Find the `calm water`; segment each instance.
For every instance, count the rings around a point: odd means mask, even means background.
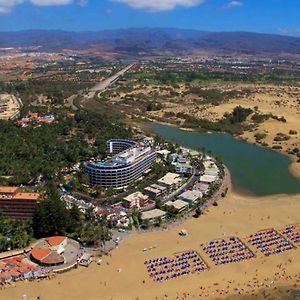
[[[271,150],[264,149],[260,147],[237,140],[226,134],[206,134],[195,132],[182,131],[178,128],[159,124],[151,124],[152,130],[166,139],[194,149],[198,149],[203,147],[207,150],[211,150],[214,155],[220,157],[229,169],[232,177],[233,186],[236,191],[262,196],[283,193],[291,194],[300,193],[300,181],[291,175],[288,170],[289,165],[291,162],[288,157]]]

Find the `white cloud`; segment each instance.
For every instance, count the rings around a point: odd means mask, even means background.
[[[73,2],[73,0],[0,0],[0,13],[9,13],[14,6],[26,2],[32,3],[33,5],[40,6],[54,6],[65,5],[69,4]]]
[[[79,0],[78,3],[81,7],[83,7],[87,5],[89,1],[90,0]]]
[[[0,0],[0,13],[8,13],[10,12],[12,7],[18,4],[20,4],[24,1],[22,0]]]
[[[231,1],[225,6],[228,8],[233,8],[240,7],[244,4],[240,1]]]
[[[113,12],[114,11],[110,8],[108,8],[104,10],[104,13],[107,14],[112,14]]]
[[[278,30],[277,30],[279,34],[285,35],[298,36],[300,35],[300,28],[290,28],[280,27],[282,28],[278,28]]]
[[[69,4],[73,2],[73,0],[28,0],[33,4],[39,6],[56,6],[65,5]]]
[[[112,1],[126,4],[133,8],[139,9],[143,9],[152,12],[166,11],[171,10],[178,6],[185,7],[193,7],[201,4],[206,0],[110,0]]]

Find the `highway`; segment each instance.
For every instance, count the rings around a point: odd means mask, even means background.
[[[99,83],[90,89],[88,95],[87,94],[87,99],[89,99],[93,98],[96,94],[96,93],[104,91],[105,89],[114,83],[124,74],[135,64],[130,64],[112,76]]]

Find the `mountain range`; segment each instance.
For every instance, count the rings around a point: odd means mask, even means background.
[[[93,51],[106,52],[113,52],[132,56],[155,55],[171,54],[180,55],[192,54],[201,51],[210,52],[218,54],[233,54],[231,53],[251,55],[264,54],[280,55],[285,54],[300,55],[300,38],[287,36],[246,32],[210,32],[184,29],[164,28],[140,28],[138,29],[130,29],[108,30],[94,32],[90,31],[82,32],[74,32],[55,30],[33,30],[9,32],[0,32],[0,48],[17,47],[39,47],[40,51],[84,50],[93,49]]]

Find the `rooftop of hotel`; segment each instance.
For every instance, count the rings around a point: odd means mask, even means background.
[[[118,157],[127,158],[133,156],[137,156],[144,150],[150,146],[141,142],[140,142],[125,150],[113,156],[114,159],[114,157]]]
[[[28,200],[37,201],[40,197],[40,193],[32,192],[25,192],[21,191],[19,187],[1,186],[0,187],[0,199],[3,200],[15,200],[24,201]]]
[[[115,155],[111,158],[104,162],[96,162],[95,165],[99,167],[113,167],[125,164],[121,162],[122,158],[123,160],[127,160],[131,158],[135,159],[131,162],[126,162],[126,164],[130,164],[134,162],[136,162],[143,158],[152,151],[151,147],[149,145],[142,143],[137,143],[131,147]],[[117,160],[120,159],[120,161]]]
[[[0,186],[0,194],[12,194],[16,193],[19,188],[19,187],[4,186]]]
[[[12,200],[38,200],[40,198],[40,194],[38,193],[31,193],[23,192],[19,192],[15,194],[11,199]]]

